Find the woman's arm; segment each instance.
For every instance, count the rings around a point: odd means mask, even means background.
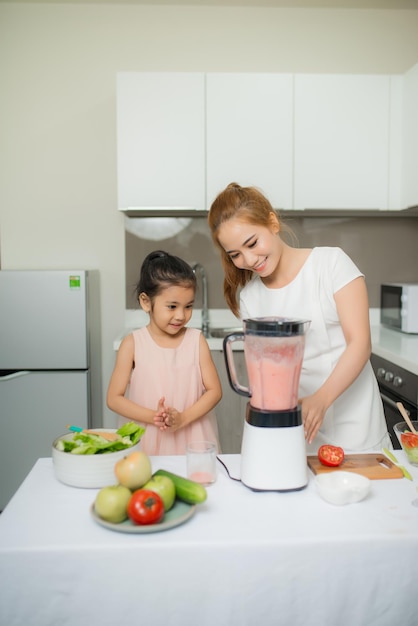
[[[322,423],[326,411],[337,398],[351,385],[361,372],[370,357],[371,351],[371,345],[368,296],[364,277],[358,277],[334,294],[338,315],[347,345],[331,374],[321,387],[311,396],[302,399],[302,409],[306,438],[308,442],[312,442]]]
[[[169,415],[165,423],[176,430],[198,419],[213,409],[222,397],[222,389],[218,374],[207,342],[202,333],[200,337],[199,352],[200,366],[203,383],[205,390],[202,396],[191,406],[181,412],[167,408]]]
[[[154,418],[157,412],[161,407],[161,400],[155,410],[142,407],[125,397],[126,390],[129,383],[134,363],[134,340],[131,333],[123,339],[117,354],[115,366],[109,382],[107,394],[107,406],[116,413],[126,418],[150,424],[154,424]]]

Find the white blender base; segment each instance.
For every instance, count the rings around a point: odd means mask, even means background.
[[[269,490],[282,491],[302,489],[308,482],[308,475],[306,449],[303,425],[289,427],[273,428],[253,426],[245,422],[244,427],[241,455],[241,481],[248,487],[255,490]]]

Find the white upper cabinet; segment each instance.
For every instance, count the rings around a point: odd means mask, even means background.
[[[217,195],[231,182],[259,187],[276,209],[373,210],[401,209],[418,204],[418,64],[404,75],[360,75],[237,73],[155,73],[121,72],[117,78],[117,142],[118,208],[140,214],[142,210],[177,209],[208,210]]]
[[[404,207],[418,206],[418,64],[410,69],[403,77],[403,118],[404,122],[403,131],[403,153],[402,163],[403,203]]]
[[[389,209],[389,176],[390,100],[390,77],[385,75],[295,75],[295,175],[294,209]]]
[[[117,75],[117,161],[118,183],[118,208],[124,210],[131,208],[171,208],[175,207],[205,209],[205,104],[204,73],[152,73],[122,72]]]
[[[293,200],[293,76],[289,74],[210,73],[206,75],[206,137],[207,208],[209,209],[217,194],[231,182],[236,182],[243,186],[256,186],[265,193],[275,208],[292,208]]]

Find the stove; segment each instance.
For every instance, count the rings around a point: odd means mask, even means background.
[[[400,449],[401,447],[393,428],[396,423],[404,421],[395,403],[402,402],[412,421],[417,419],[418,383],[418,375],[415,374],[379,356],[371,354],[371,363],[378,382],[383,404],[389,434],[391,438],[394,449]]]

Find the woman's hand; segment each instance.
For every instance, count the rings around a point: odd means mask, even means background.
[[[322,424],[327,408],[327,406],[321,397],[320,390],[314,394],[306,397],[299,400],[302,410],[302,417],[306,441],[310,444],[312,443]]]

